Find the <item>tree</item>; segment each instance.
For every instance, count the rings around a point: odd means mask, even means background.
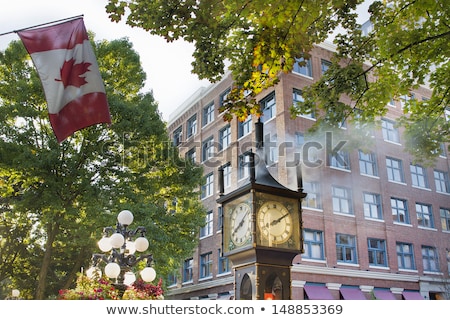
[[[334,41],[337,47],[331,67],[319,82],[305,89],[305,102],[291,107],[292,117],[315,109],[319,118],[316,128],[323,124],[335,126],[345,118],[361,121],[373,121],[386,113],[386,106],[390,99],[397,99],[408,94],[411,89],[428,83],[432,89],[432,97],[426,101],[409,100],[404,109],[405,113],[399,124],[406,127],[407,149],[419,160],[433,159],[440,151],[441,143],[449,141],[449,126],[444,117],[445,109],[448,105],[449,51],[449,7],[445,1],[420,1],[400,0],[389,2],[374,1],[369,10],[373,24],[373,31],[367,35],[362,34],[355,10],[362,0],[346,1],[314,1],[310,0],[269,2],[265,1],[162,1],[137,0],[133,2],[110,0],[106,8],[112,21],[118,21],[125,17],[126,8],[129,13],[126,17],[128,25],[140,27],[169,41],[180,38],[195,44],[193,72],[214,82],[223,74],[227,60],[235,82],[235,86],[222,110],[227,121],[236,115],[241,121],[250,114],[261,115],[261,109],[255,98],[258,93],[276,84],[282,74],[292,70],[294,63],[304,63],[313,45],[323,42],[336,30],[340,30]],[[344,95],[351,98],[351,104],[341,102]]]
[[[190,162],[180,158],[175,148],[169,141],[165,126],[157,109],[157,105],[151,93],[140,94],[145,78],[138,56],[127,39],[93,43],[106,89],[113,122],[111,126],[97,125],[79,131],[59,145],[50,127],[44,96],[38,76],[21,42],[12,42],[4,52],[0,52],[0,177],[1,220],[0,256],[2,260],[0,271],[0,282],[9,282],[21,291],[23,297],[42,299],[56,296],[59,290],[74,285],[79,269],[89,267],[91,254],[99,250],[95,244],[101,237],[102,227],[115,225],[117,213],[124,208],[133,212],[136,225],[145,226],[158,275],[163,278],[179,266],[180,261],[195,249],[197,228],[204,223],[205,212],[199,200],[198,192],[202,177],[202,170]]]

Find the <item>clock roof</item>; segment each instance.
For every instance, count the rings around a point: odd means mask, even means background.
[[[266,164],[265,160],[263,145],[262,135],[263,125],[259,120],[256,124],[256,137],[257,141],[256,145],[257,147],[255,153],[251,152],[250,167],[250,174],[246,181],[237,189],[224,196],[222,191],[218,202],[222,202],[232,198],[234,198],[252,189],[264,192],[268,192],[282,196],[286,196],[296,198],[303,198],[307,195],[302,191],[302,180],[300,163],[297,167],[297,174],[298,190],[294,190],[285,186],[272,176]],[[223,174],[222,176],[222,184],[223,182]]]

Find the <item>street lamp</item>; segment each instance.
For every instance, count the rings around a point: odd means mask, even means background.
[[[131,271],[134,266],[141,261],[146,260],[147,267],[140,271],[141,278],[146,282],[150,282],[154,280],[156,276],[156,272],[151,266],[153,259],[152,254],[147,254],[143,253],[149,248],[149,242],[145,237],[146,229],[140,226],[135,229],[128,229],[128,227],[133,221],[133,214],[128,210],[123,210],[118,214],[116,227],[105,227],[103,230],[103,236],[98,245],[103,254],[93,254],[92,259],[92,266],[86,271],[86,275],[90,278],[103,275],[98,265],[102,261],[106,263],[104,270],[106,276],[111,279],[116,279],[115,287],[123,294],[127,286],[132,284],[136,279],[135,274]],[[136,252],[141,253],[139,257]]]

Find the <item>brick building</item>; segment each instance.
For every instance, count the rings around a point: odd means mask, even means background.
[[[349,149],[342,147],[334,157],[328,147],[338,148],[342,132],[348,138],[354,133],[361,138],[361,132],[343,122],[340,132],[329,132],[312,138],[306,133],[315,121],[314,113],[291,119],[289,107],[301,98],[301,88],[317,80],[329,65],[333,49],[332,45],[324,43],[313,48],[311,58],[304,67],[296,65],[292,73],[283,75],[276,87],[259,94],[258,99],[264,111],[264,160],[271,174],[283,185],[295,188],[294,162],[301,157],[303,164],[303,188],[308,195],[303,202],[303,223],[304,253],[294,258],[291,271],[293,299],[406,299],[415,298],[436,299],[449,298],[450,286],[450,162],[445,145],[433,168],[414,164],[402,145],[402,130],[395,127],[396,118],[402,114],[402,101],[391,101],[379,127],[365,128],[365,139],[369,142],[362,147]],[[202,201],[207,209],[206,224],[199,232],[199,244],[193,255],[185,260],[181,272],[172,278],[167,298],[176,299],[232,299],[234,294],[233,266],[222,254],[222,218],[220,205],[216,202],[218,195],[218,168],[223,165],[225,193],[235,190],[247,176],[248,152],[255,148],[254,124],[257,119],[250,117],[245,122],[224,122],[218,110],[230,89],[233,81],[228,73],[220,82],[198,91],[172,114],[168,124],[169,133],[181,154],[204,166],[205,183],[202,187]],[[419,88],[404,99],[426,99],[430,94],[428,88]]]

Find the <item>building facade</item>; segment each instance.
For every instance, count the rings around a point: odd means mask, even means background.
[[[309,195],[302,201],[304,253],[295,257],[291,269],[292,299],[449,299],[450,285],[450,159],[445,145],[433,168],[414,163],[412,157],[404,151],[401,128],[396,127],[396,120],[402,113],[403,100],[390,102],[387,113],[380,121],[380,125],[355,128],[343,122],[341,128],[311,136],[307,131],[316,122],[314,114],[305,114],[292,120],[289,108],[302,98],[302,88],[318,80],[329,65],[334,48],[326,43],[314,47],[310,60],[303,66],[295,65],[292,73],[282,75],[279,83],[273,88],[257,96],[264,113],[260,120],[264,125],[264,160],[272,175],[285,186],[296,188],[295,165],[300,160],[302,164],[304,191]],[[203,166],[205,183],[202,187],[202,201],[209,212],[205,218],[206,225],[199,230],[199,245],[191,257],[186,257],[181,271],[170,280],[167,299],[234,299],[233,266],[222,254],[222,212],[219,204],[218,168],[223,167],[225,194],[236,189],[249,174],[248,155],[255,147],[254,116],[241,123],[234,118],[230,123],[224,121],[219,109],[232,85],[232,77],[228,74],[220,82],[199,90],[172,114],[168,124],[169,134],[182,155]],[[427,99],[431,93],[428,88],[418,88],[404,99]],[[349,142],[353,135],[366,142],[356,148]]]

